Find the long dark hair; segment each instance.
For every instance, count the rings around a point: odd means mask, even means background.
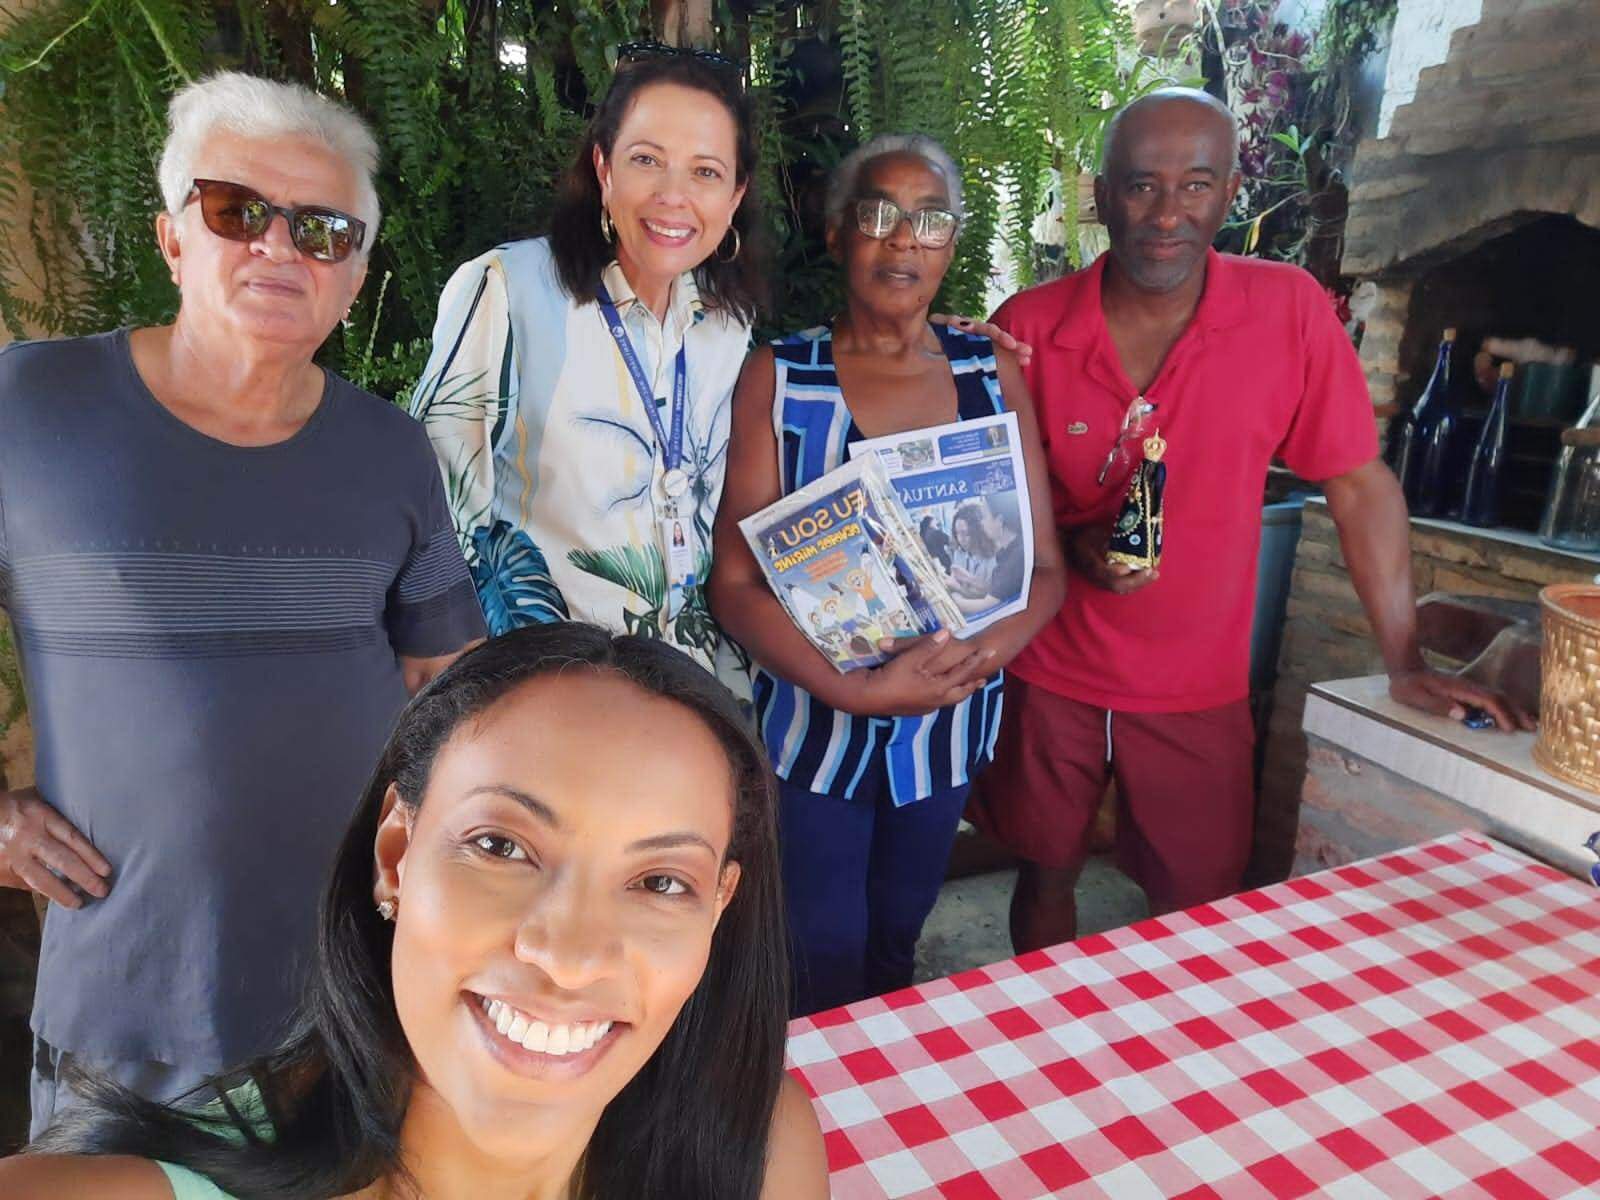
[[[705,973],[656,1053],[605,1110],[582,1162],[579,1194],[587,1200],[635,1200],[640,1197],[755,1200],[762,1186],[769,1128],[781,1079],[788,986],[772,784],[765,754],[731,694],[691,660],[658,640],[614,636],[593,626],[568,623],[521,628],[474,648],[445,671],[404,710],[341,846],[321,909],[315,966],[295,1032],[279,1051],[216,1084],[226,1113],[210,1117],[148,1101],[104,1080],[85,1079],[76,1084],[91,1103],[68,1108],[29,1152],[129,1154],[188,1166],[244,1200],[319,1200],[355,1191],[381,1178],[405,1178],[399,1140],[416,1066],[395,1009],[391,972],[392,926],[375,912],[373,850],[383,798],[392,781],[406,804],[421,804],[436,754],[456,729],[528,679],[576,668],[617,672],[643,690],[690,708],[721,739],[735,777],[734,824],[727,858],[741,865],[740,884],[716,928]],[[271,1129],[268,1137],[225,1091],[247,1075],[259,1086]]]
[[[723,309],[745,324],[752,323],[766,296],[766,243],[754,179],[758,161],[751,110],[737,71],[685,55],[668,55],[622,66],[599,105],[560,184],[550,224],[550,245],[560,282],[571,297],[582,302],[594,301],[602,270],[615,256],[615,248],[601,233],[601,191],[592,160],[597,145],[609,162],[620,127],[638,93],[655,84],[673,84],[708,93],[726,108],[736,127],[735,183],[748,185],[730,226],[738,235],[738,254],[726,260],[721,249],[694,270],[695,280],[706,306]],[[731,236],[724,237],[729,252],[733,249]]]

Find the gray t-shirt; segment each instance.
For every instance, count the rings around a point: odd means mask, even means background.
[[[82,339],[18,344],[0,351],[0,602],[14,621],[36,742],[38,789],[112,861],[111,894],[76,911],[52,905],[46,922],[32,1025],[42,1039],[87,1060],[156,1060],[202,1071],[223,1069],[270,1047],[296,1003],[315,936],[315,913],[334,852],[406,696],[397,657],[451,653],[485,631],[469,575],[453,535],[438,469],[423,430],[399,409],[329,374],[321,404],[298,434],[274,446],[238,448],[201,434],[158,404],[135,371],[126,330]]]

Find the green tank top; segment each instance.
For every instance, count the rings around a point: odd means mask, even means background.
[[[174,1200],[237,1200],[204,1176],[187,1168],[158,1160],[158,1165],[166,1176],[174,1194]],[[228,1095],[235,1108],[252,1125],[256,1135],[270,1141],[273,1137],[273,1128],[268,1118],[259,1088],[252,1080],[229,1090]],[[227,1120],[229,1113],[219,1098],[193,1111],[196,1118]],[[240,1144],[245,1141],[243,1133],[224,1130],[221,1135]]]

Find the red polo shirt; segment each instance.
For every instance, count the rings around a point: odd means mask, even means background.
[[[1157,409],[1147,421],[1166,440],[1165,539],[1159,580],[1123,597],[1072,578],[1061,612],[1007,668],[1029,683],[1086,703],[1124,711],[1191,711],[1230,703],[1248,695],[1249,648],[1266,471],[1276,457],[1305,480],[1322,480],[1348,472],[1376,457],[1375,418],[1359,361],[1324,292],[1307,272],[1285,264],[1210,253],[1204,291],[1196,312],[1144,395]],[[1143,447],[1136,438],[1102,485],[1096,481],[1135,393],[1108,333],[1100,300],[1105,255],[1086,270],[1012,296],[993,319],[1034,349],[1025,373],[1035,403],[1050,469],[1054,514],[1063,528],[1112,520]]]

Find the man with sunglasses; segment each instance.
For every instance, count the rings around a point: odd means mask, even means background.
[[[424,432],[400,410],[317,367],[312,357],[356,298],[378,222],[375,142],[355,114],[305,89],[227,73],[188,87],[172,101],[155,232],[180,298],[173,325],[8,347],[0,356],[0,602],[15,626],[37,741],[37,788],[0,793],[0,885],[30,889],[48,901],[34,1011],[33,1133],[71,1101],[78,1069],[110,1078],[146,1096],[168,1100],[272,1046],[297,1004],[300,977],[314,945],[316,897],[364,780],[404,701],[484,628]]]
[[[1350,571],[1385,658],[1395,698],[1444,715],[1481,704],[1508,730],[1528,721],[1496,695],[1425,669],[1417,646],[1406,509],[1395,479],[1378,458],[1373,414],[1359,361],[1319,286],[1306,272],[1285,264],[1221,255],[1210,248],[1239,189],[1236,122],[1227,108],[1206,93],[1172,88],[1136,102],[1117,115],[1108,130],[1095,198],[1112,247],[1089,269],[1012,297],[994,320],[1035,349],[1024,373],[1036,401],[1071,578],[1062,611],[1012,664],[995,762],[974,815],[1025,858],[1012,904],[1011,933],[1019,952],[1075,937],[1074,883],[1085,858],[1087,834],[1109,778],[1118,784],[1118,849],[1159,913],[1209,901],[1238,889],[1250,850],[1254,801],[1252,717],[1248,705],[1248,660],[1265,475],[1272,459],[1323,486]],[[1107,562],[1108,534],[1146,439],[1158,431],[1166,443],[1165,546],[1159,570],[1140,570]]]

